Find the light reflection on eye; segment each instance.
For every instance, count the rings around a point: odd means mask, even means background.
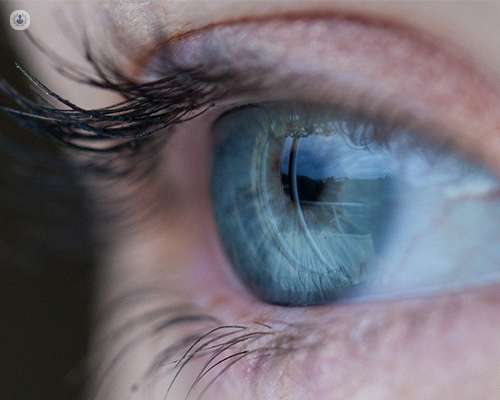
[[[318,107],[268,104],[236,110],[223,115],[216,124],[217,143],[214,154],[212,176],[212,196],[215,214],[222,242],[236,272],[252,292],[263,301],[285,305],[310,305],[369,296],[384,296],[398,292],[423,294],[429,291],[457,288],[498,279],[498,271],[491,259],[500,259],[499,246],[483,246],[499,235],[496,223],[500,217],[500,198],[494,196],[500,185],[489,172],[460,158],[440,146],[431,144],[404,130],[394,129],[338,109],[325,110]]]

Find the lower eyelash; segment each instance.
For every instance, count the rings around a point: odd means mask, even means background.
[[[102,354],[103,349],[109,350],[110,346],[131,333],[136,327],[142,327],[140,331],[118,346],[111,361],[106,362],[100,357],[93,363],[93,375],[102,377],[93,386],[93,399],[106,398],[106,388],[114,372],[127,355],[143,342],[158,335],[165,337],[177,328],[182,329],[181,338],[172,342],[169,346],[158,351],[156,356],[138,382],[131,385],[131,391],[137,393],[147,389],[152,382],[167,383],[165,391],[165,399],[170,399],[169,395],[183,373],[187,373],[187,366],[197,361],[197,374],[191,380],[186,399],[195,393],[199,399],[222,377],[232,368],[245,360],[251,363],[256,378],[260,370],[272,360],[278,361],[298,351],[307,351],[305,339],[313,328],[300,325],[295,326],[275,320],[269,325],[258,322],[234,325],[225,324],[217,318],[196,310],[194,306],[182,304],[176,306],[159,307],[138,315],[104,336],[95,346],[95,356]],[[102,314],[109,321],[108,312],[117,313],[124,307],[139,306],[141,302],[150,300],[155,292],[153,287],[149,293],[147,289],[142,289],[124,296]]]

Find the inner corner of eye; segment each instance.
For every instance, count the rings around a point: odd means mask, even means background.
[[[480,167],[472,166],[457,156],[435,157],[441,153],[406,131],[388,136],[384,125],[341,109],[273,103],[239,108],[224,114],[215,125],[216,142],[212,162],[211,197],[221,242],[236,274],[252,293],[262,301],[288,306],[314,305],[400,292],[422,293],[432,288],[464,287],[483,280],[486,275],[496,271],[484,271],[478,266],[487,264],[479,253],[469,271],[460,270],[460,257],[485,241],[492,240],[492,230],[500,231],[492,222],[500,218],[500,200],[485,202],[477,195],[485,186],[498,191],[499,182]],[[457,224],[461,232],[475,232],[457,235]],[[422,262],[428,263],[429,268],[422,268]]]

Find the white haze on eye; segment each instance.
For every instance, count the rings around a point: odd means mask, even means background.
[[[407,296],[461,289],[500,281],[500,184],[497,178],[483,167],[466,161],[450,152],[437,152],[431,155],[425,151],[396,151],[400,161],[396,187],[396,210],[389,227],[387,240],[383,251],[372,264],[373,279],[367,279],[367,284],[360,289],[356,296]]]

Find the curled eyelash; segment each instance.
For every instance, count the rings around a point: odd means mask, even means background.
[[[142,218],[155,212],[150,198],[139,200],[145,207],[126,210],[116,204],[142,196],[146,192],[142,189],[148,184],[148,194],[158,184],[157,173],[162,155],[161,150],[177,125],[195,118],[209,109],[220,99],[243,90],[258,90],[259,84],[255,82],[243,82],[226,71],[222,73],[209,65],[185,67],[174,62],[172,54],[173,46],[167,38],[157,38],[157,51],[161,46],[161,55],[149,67],[147,76],[159,79],[138,79],[131,71],[143,70],[143,54],[135,54],[126,38],[114,37],[114,53],[102,48],[96,52],[84,30],[78,37],[82,44],[81,49],[86,61],[85,67],[79,66],[61,57],[27,33],[31,41],[47,58],[61,76],[96,89],[103,89],[120,96],[122,100],[107,107],[92,109],[84,109],[59,95],[50,89],[23,67],[17,67],[32,85],[37,99],[33,100],[21,93],[4,80],[0,78],[0,94],[5,95],[0,100],[0,110],[13,118],[19,124],[37,135],[54,139],[77,159],[79,179],[83,181],[88,180],[92,186],[94,175],[104,185],[115,185],[115,190],[99,191],[99,195],[96,221],[103,226],[110,226],[109,222],[128,222],[140,212]],[[160,198],[165,192],[156,192],[151,198]]]
[[[16,104],[17,108],[0,103],[0,109],[11,116],[21,125],[38,134],[48,134],[64,145],[74,149],[104,153],[113,153],[131,150],[135,151],[148,140],[144,140],[162,130],[197,117],[212,106],[215,101],[227,95],[228,91],[221,88],[221,77],[209,76],[206,66],[185,68],[173,62],[169,55],[169,44],[161,45],[162,53],[161,78],[151,81],[142,81],[130,76],[118,64],[118,60],[96,53],[85,35],[83,41],[85,58],[90,70],[77,66],[53,53],[28,34],[33,44],[55,64],[55,68],[61,75],[85,85],[119,94],[123,100],[106,107],[94,109],[85,109],[76,105],[51,90],[24,68],[18,65],[20,70],[32,84],[37,93],[46,95],[34,101],[21,94],[4,80],[0,80],[0,90],[8,98]],[[231,80],[231,76],[223,76],[226,82]]]
[[[21,124],[35,132],[43,134],[48,133],[64,145],[81,150],[87,150],[99,152],[115,152],[139,147],[140,139],[150,136],[158,131],[185,120],[192,111],[201,107],[198,103],[188,101],[194,96],[206,97],[201,89],[193,88],[191,93],[172,93],[174,89],[179,89],[178,84],[171,78],[133,87],[131,82],[113,82],[109,88],[125,96],[126,100],[105,108],[90,110],[83,109],[57,95],[19,65],[19,68],[36,87],[67,108],[63,109],[29,100],[3,81],[0,84],[0,89],[19,106],[21,111],[1,105],[1,109],[12,116]],[[122,143],[101,147],[93,147],[79,142],[110,140],[111,139],[125,139]],[[104,82],[88,81],[89,84],[99,87]]]
[[[185,304],[171,307],[156,307],[137,315],[104,334],[96,345],[95,355],[100,355],[103,349],[114,349],[113,355],[107,359],[97,356],[91,368],[94,376],[99,377],[93,386],[93,399],[106,399],[108,389],[112,386],[113,376],[118,373],[121,363],[145,341],[157,338],[168,338],[175,334],[176,329],[182,330],[180,337],[159,350],[142,375],[130,388],[131,398],[141,398],[145,391],[160,388],[165,400],[172,398],[173,391],[181,380],[185,383],[188,374],[190,380],[184,394],[186,399],[202,399],[219,379],[240,363],[245,362],[252,367],[257,378],[265,362],[278,361],[299,351],[312,350],[314,346],[306,343],[305,339],[309,333],[302,332],[303,327],[272,320],[268,324],[260,322],[251,322],[243,324],[228,324],[198,309],[192,305]],[[143,290],[131,292],[106,310],[106,314],[111,310],[118,312],[128,305],[138,306],[143,301],[152,301],[155,292],[153,288],[149,293]]]

